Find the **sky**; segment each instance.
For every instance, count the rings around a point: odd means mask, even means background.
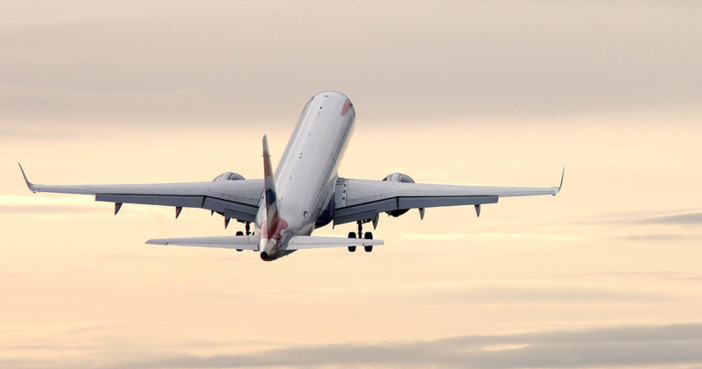
[[[702,4],[690,1],[563,1],[211,2],[152,1],[90,2],[0,1],[0,296],[0,367],[21,369],[86,368],[436,368],[702,368],[702,202],[699,146],[702,142]],[[356,129],[339,171],[342,177],[380,179],[393,172],[407,173],[418,182],[518,186],[556,186],[565,165],[564,190],[556,197],[508,198],[484,207],[478,219],[472,207],[428,209],[423,222],[415,210],[399,218],[381,217],[374,235],[386,242],[369,254],[336,249],[301,252],[271,263],[263,263],[256,253],[143,245],[148,238],[234,234],[242,225],[232,223],[225,231],[222,218],[197,209],[185,209],[177,221],[172,208],[127,205],[114,217],[113,205],[78,196],[30,193],[26,188],[16,163],[21,162],[32,182],[48,184],[148,183],[209,180],[229,170],[251,178],[261,178],[260,138],[267,133],[275,165],[308,98],[322,90],[342,91],[355,103]],[[344,237],[354,224],[319,229],[314,234]]]

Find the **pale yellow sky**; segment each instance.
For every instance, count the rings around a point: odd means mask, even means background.
[[[190,4],[138,3],[3,4],[0,27],[0,194],[0,366],[9,368],[402,367],[558,368],[565,367],[698,367],[702,362],[702,250],[699,148],[702,142],[700,8],[696,3],[626,2],[607,4],[514,1],[503,3],[387,3],[383,5],[335,3]],[[224,230],[222,218],[189,208],[175,221],[173,208],[125,205],[116,218],[111,204],[94,202],[91,198],[29,193],[15,163],[21,161],[33,182],[55,184],[192,181],[208,180],[225,171],[236,171],[248,178],[261,177],[260,137],[267,133],[276,162],[307,98],[325,88],[346,92],[357,108],[357,128],[341,167],[341,176],[378,179],[398,170],[421,182],[542,186],[557,185],[562,165],[567,166],[564,191],[556,197],[512,198],[484,208],[478,220],[472,208],[429,209],[423,222],[415,210],[399,218],[382,217],[375,235],[387,243],[370,254],[331,250],[301,252],[272,263],[262,263],[257,254],[193,248],[160,248],[142,244],[148,238],[232,234],[240,225]],[[319,234],[344,236],[354,225],[318,229]]]

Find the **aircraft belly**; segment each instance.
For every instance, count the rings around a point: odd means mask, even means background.
[[[346,97],[333,96],[319,103],[313,99],[305,110],[281,161],[275,176],[279,200],[279,209],[281,217],[287,221],[289,232],[309,234],[314,228],[317,219],[333,195],[339,161],[352,130],[354,115],[353,110],[345,115],[340,114],[342,107],[346,101]]]

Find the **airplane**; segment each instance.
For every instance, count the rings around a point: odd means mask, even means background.
[[[306,104],[274,174],[266,135],[262,140],[264,179],[246,179],[238,173],[224,172],[208,182],[107,185],[44,185],[31,183],[19,163],[26,185],[33,192],[43,192],[94,195],[96,201],[113,202],[115,216],[124,203],[174,206],[176,219],[184,207],[206,209],[224,216],[225,229],[232,218],[245,224],[245,232],[239,231],[233,236],[150,239],[146,244],[207,247],[259,251],[262,261],[273,261],[298,250],[331,247],[347,247],[349,252],[355,252],[357,246],[363,246],[366,252],[371,252],[375,246],[384,244],[382,240],[374,239],[372,232],[363,232],[363,225],[371,222],[376,229],[381,212],[397,218],[412,209],[419,209],[420,219],[424,218],[425,208],[464,205],[473,205],[479,217],[482,205],[496,203],[500,197],[543,195],[557,195],[562,187],[565,167],[558,187],[515,187],[467,186],[415,183],[414,179],[403,173],[393,173],[380,180],[349,179],[338,176],[339,165],[353,133],[356,114],[354,106],[345,94],[329,91],[316,94]],[[358,232],[349,232],[347,238],[311,236],[313,230],[333,222],[336,225],[354,222],[358,224]],[[252,222],[256,226],[253,233],[250,228]]]

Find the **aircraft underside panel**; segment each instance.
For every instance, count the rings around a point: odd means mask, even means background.
[[[446,206],[469,205],[475,205],[493,203],[497,203],[499,197],[495,196],[429,196],[425,197],[397,197],[380,200],[342,208],[335,209],[334,224],[342,224],[361,220],[372,219],[380,213],[406,209],[436,207]]]
[[[95,197],[96,201],[120,203],[127,203],[170,206],[179,207],[201,208],[221,213],[226,217],[249,222],[254,222],[258,208],[254,206],[249,205],[206,196],[172,195],[136,195],[114,194],[97,194]]]

